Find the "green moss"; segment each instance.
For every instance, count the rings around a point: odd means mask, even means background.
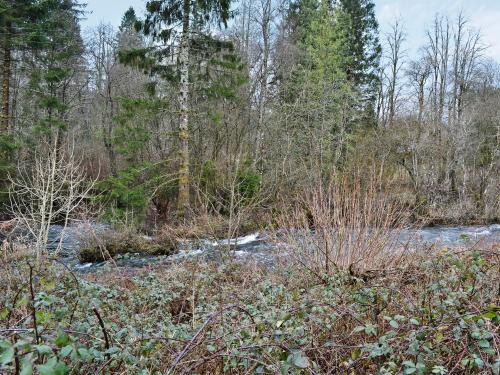
[[[81,262],[94,262],[107,260],[121,254],[138,253],[144,255],[156,256],[163,255],[171,255],[175,253],[177,249],[177,243],[175,239],[171,238],[152,239],[133,233],[113,233],[104,235],[100,238],[91,240],[88,244],[82,247],[79,257]]]

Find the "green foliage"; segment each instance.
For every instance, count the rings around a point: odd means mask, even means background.
[[[46,14],[42,24],[32,27],[39,27],[36,47],[33,51],[35,59],[30,75],[29,88],[28,94],[34,99],[38,109],[38,122],[35,127],[35,137],[42,135],[50,136],[67,129],[66,114],[68,107],[68,99],[67,94],[69,81],[83,68],[83,56],[84,49],[77,18],[81,15],[80,5],[72,0],[56,0],[46,2]]]
[[[113,130],[112,141],[115,146],[118,153],[124,156],[129,164],[136,164],[140,162],[141,156],[145,146],[151,137],[146,126],[149,123],[158,123],[160,120],[161,112],[165,110],[166,105],[163,101],[151,98],[140,99],[126,98],[118,98],[120,105],[120,111],[114,120],[117,125]]]
[[[172,196],[175,191],[175,180],[169,175],[164,162],[154,164],[150,163],[145,163],[129,167],[118,172],[117,176],[111,176],[104,180],[100,181],[97,185],[96,203],[100,203],[107,207],[105,218],[113,223],[121,224],[136,225],[143,223],[146,217],[147,211],[153,199],[163,194],[163,199],[167,199]]]
[[[337,0],[333,2],[336,3],[344,14],[348,17],[349,21],[344,23],[346,28],[344,31],[347,38],[344,44],[344,53],[347,57],[346,61],[345,70],[349,78],[358,90],[363,93],[365,100],[373,103],[377,94],[378,78],[378,72],[382,50],[379,40],[378,31],[378,24],[375,13],[375,5],[373,0]]]
[[[192,34],[190,38],[190,49],[193,60],[209,60],[209,56],[225,49],[231,44],[208,35],[206,26],[212,23],[226,25],[231,15],[230,10],[231,0],[190,1],[176,0],[155,0],[146,2],[146,18],[142,20],[135,20],[135,14],[129,9],[122,22],[129,23],[134,19],[136,29],[159,43],[155,46],[145,48],[120,51],[120,62],[134,66],[147,73],[175,83],[179,80],[179,72],[177,67],[169,62],[165,64],[165,57],[176,56],[173,40],[179,39],[181,30],[177,26],[182,23],[184,13],[188,12],[186,16],[190,19]]]
[[[125,13],[122,19],[120,27],[119,26],[120,31],[130,31],[134,29],[135,27],[136,22],[138,21],[137,18],[135,11],[131,6]]]
[[[342,370],[347,373],[400,374],[444,374],[452,370],[461,373],[499,373],[497,350],[500,307],[495,305],[497,295],[498,265],[476,254],[461,256],[444,254],[422,259],[402,271],[369,277],[339,273],[318,284],[301,270],[289,269],[271,274],[263,270],[231,264],[187,264],[154,271],[148,270],[124,277],[113,275],[106,269],[92,277],[92,282],[70,274],[62,267],[50,266],[37,272],[33,282],[35,297],[32,301],[26,276],[29,271],[21,262],[3,268],[0,281],[9,288],[0,297],[0,342],[0,367],[5,374],[14,374],[14,356],[18,357],[23,369],[35,369],[49,373],[94,373],[104,366],[110,374],[116,371],[147,374],[166,373],[175,365],[175,372],[207,374],[216,373],[256,373],[273,374],[279,372],[288,374],[319,373]],[[32,316],[25,313],[33,307],[36,312],[39,340],[36,344]],[[105,343],[103,330],[96,317],[94,308],[101,314],[110,346]],[[16,334],[8,330],[16,322]]]
[[[98,199],[104,202],[109,206],[106,217],[113,222],[128,223],[138,223],[144,220],[149,200],[146,193],[143,181],[143,173],[142,168],[132,167],[127,169],[120,171],[117,176],[112,176],[98,183],[97,190],[102,192]]]
[[[251,168],[250,163],[247,163],[246,166],[238,171],[237,179],[238,189],[238,193],[243,199],[247,203],[256,198],[260,189],[261,185],[261,176],[258,172]]]
[[[354,83],[350,78],[346,69],[352,57],[346,50],[346,44],[349,38],[348,32],[351,22],[349,15],[342,9],[337,7],[333,8],[325,2],[302,1],[297,5],[300,10],[293,14],[293,18],[303,54],[300,62],[293,71],[291,80],[283,85],[282,97],[286,104],[284,110],[291,119],[294,143],[300,148],[297,154],[306,161],[316,166],[321,164],[322,172],[327,172],[344,164],[347,153],[352,145],[352,136],[360,122],[360,116],[356,108],[360,100]]]

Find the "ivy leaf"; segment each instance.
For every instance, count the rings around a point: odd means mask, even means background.
[[[23,364],[22,367],[20,374],[21,375],[32,375],[33,370],[32,365],[31,363],[25,363],[27,364]]]
[[[63,347],[68,344],[69,340],[69,335],[61,329],[61,330],[58,331],[58,335],[55,341],[55,343],[59,348]]]
[[[5,365],[9,364],[13,360],[14,356],[14,347],[9,341],[3,340],[1,341],[0,342],[0,364]]]
[[[71,345],[66,345],[68,346],[63,347],[60,352],[61,357],[64,358],[66,357],[72,352],[73,348]]]
[[[303,369],[309,368],[310,364],[309,360],[305,354],[301,352],[296,352],[292,354],[292,362],[294,366],[298,368]]]
[[[39,365],[38,364],[37,369],[40,374],[41,375],[57,375],[54,368],[50,365]]]
[[[51,348],[49,346],[45,345],[35,345],[34,347],[38,352],[39,354],[44,355],[49,355],[53,354],[53,352]]]

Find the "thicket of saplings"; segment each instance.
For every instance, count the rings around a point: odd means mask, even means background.
[[[3,291],[0,297],[0,366],[4,374],[231,374],[499,374],[500,272],[498,251],[485,247],[461,252],[438,248],[416,251],[395,240],[409,218],[402,208],[374,189],[339,181],[313,187],[294,208],[294,213],[278,220],[287,230],[275,234],[280,255],[271,266],[238,262],[232,257],[216,262],[201,258],[165,266],[133,270],[116,268],[111,264],[93,273],[76,274],[55,259],[44,255],[36,262],[28,250],[2,253],[0,279]]]

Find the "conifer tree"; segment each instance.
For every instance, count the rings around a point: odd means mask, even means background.
[[[178,201],[178,215],[181,219],[185,217],[190,206],[189,179],[190,170],[189,151],[190,75],[190,67],[193,57],[197,54],[205,54],[209,53],[204,47],[208,45],[223,48],[223,44],[218,43],[203,31],[210,24],[222,25],[226,26],[231,14],[230,9],[231,0],[154,0],[146,2],[146,19],[136,23],[136,28],[160,44],[146,49],[131,51],[121,54],[123,62],[136,65],[145,70],[169,80],[178,82],[179,130]],[[199,41],[204,49],[199,50],[200,44],[196,45]]]
[[[36,106],[39,109],[43,107],[56,106],[55,102],[49,99],[48,86],[53,86],[56,81],[64,79],[63,74],[68,66],[68,60],[62,63],[57,72],[53,63],[45,64],[50,56],[58,52],[54,45],[59,44],[59,51],[63,51],[64,56],[68,54],[68,42],[64,37],[70,28],[76,29],[79,39],[78,19],[67,16],[80,14],[79,5],[75,0],[47,0],[43,1],[31,0],[0,0],[0,46],[2,57],[0,72],[1,80],[0,145],[0,188],[4,189],[7,182],[5,178],[7,174],[11,169],[12,153],[17,148],[19,143],[11,128],[12,124],[11,101],[11,78],[21,62],[31,76],[28,91],[37,95]],[[21,60],[16,58],[21,52],[34,58]],[[46,89],[37,92],[37,88],[42,81],[46,82]]]
[[[77,6],[76,2],[72,0],[48,0],[44,1],[28,0],[0,0],[0,22],[1,48],[3,57],[1,71],[2,78],[1,97],[2,108],[0,116],[0,127],[3,133],[9,129],[10,105],[10,95],[11,85],[10,81],[15,62],[12,57],[14,52],[21,50],[37,51],[47,47],[43,40],[46,40],[48,31],[47,24],[53,16],[58,10],[67,10]]]
[[[72,98],[79,89],[76,85],[78,81],[77,77],[84,71],[84,63],[82,57],[84,51],[83,42],[81,38],[78,18],[81,12],[77,3],[72,0],[55,0],[50,8],[42,28],[43,32],[38,43],[38,48],[34,53],[35,61],[31,69],[30,91],[35,99],[39,112],[39,120],[35,127],[36,136],[45,135],[59,148],[64,133],[67,129],[68,112]]]
[[[346,23],[346,36],[344,52],[348,57],[345,69],[350,80],[362,95],[363,100],[373,103],[377,91],[378,81],[378,71],[382,49],[379,41],[378,26],[375,13],[375,6],[373,0],[334,0],[334,2],[348,17],[350,22]]]

